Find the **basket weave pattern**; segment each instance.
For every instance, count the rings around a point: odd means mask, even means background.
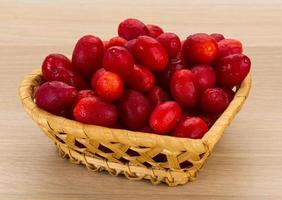
[[[198,171],[200,170],[223,133],[236,114],[241,108],[247,97],[251,86],[251,79],[249,74],[237,91],[234,98],[226,110],[205,135],[202,139],[192,139],[172,137],[118,129],[114,129],[98,126],[84,124],[51,114],[37,107],[34,102],[34,91],[42,82],[42,76],[40,70],[36,70],[24,78],[20,85],[20,98],[25,110],[44,132],[45,134],[53,140],[58,149],[61,156],[69,158],[71,162],[78,164],[84,164],[89,170],[96,171],[101,171],[106,170],[112,175],[124,174],[128,179],[135,180],[148,179],[154,184],[164,182],[171,186],[175,186],[180,184],[184,184],[195,179]]]

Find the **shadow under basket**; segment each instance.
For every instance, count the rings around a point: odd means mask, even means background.
[[[198,171],[201,169],[204,163],[210,155],[215,145],[221,137],[225,129],[230,123],[234,117],[241,108],[247,98],[251,84],[251,78],[249,74],[237,90],[234,98],[225,111],[205,135],[202,139],[194,139],[180,138],[147,133],[116,129],[84,124],[58,116],[49,113],[37,107],[34,101],[34,91],[42,82],[41,70],[35,70],[24,78],[20,84],[19,93],[21,101],[25,110],[44,132],[47,136],[51,138],[57,147],[61,156],[69,158],[71,162],[85,165],[89,170],[96,171],[100,171],[107,170],[111,175],[116,176],[123,173],[128,179],[135,180],[148,179],[154,184],[164,182],[170,186],[174,186],[186,183],[195,179]]]

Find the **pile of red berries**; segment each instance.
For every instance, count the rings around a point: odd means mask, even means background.
[[[46,57],[42,65],[42,71],[45,82],[37,90],[35,94],[35,102],[41,108],[51,113],[69,118],[83,123],[130,130],[148,132],[159,134],[169,134],[179,137],[185,137],[197,139],[202,137],[226,108],[234,96],[234,87],[240,85],[249,72],[251,63],[249,58],[242,54],[242,45],[240,41],[233,39],[225,39],[223,35],[198,33],[189,36],[182,42],[176,34],[163,31],[158,25],[147,25],[136,19],[127,19],[119,24],[117,36],[103,42],[97,36],[87,35],[80,38],[74,49],[71,61],[62,54],[51,54]]]

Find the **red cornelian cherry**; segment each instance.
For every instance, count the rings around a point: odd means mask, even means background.
[[[77,94],[77,90],[74,87],[67,84],[63,82],[55,81],[51,81],[53,82],[46,82],[44,83],[36,90],[35,95],[35,102],[39,108],[41,108],[51,113],[60,115],[70,108],[75,100]]]
[[[55,53],[51,53],[53,54],[49,54],[44,60],[42,64],[42,69],[43,67],[46,68],[54,66],[56,67],[65,68],[71,70],[72,70],[72,65],[70,60],[65,56],[61,54]]]
[[[173,73],[179,70],[187,68],[182,64],[180,60],[174,61],[175,60],[170,60],[170,62],[164,70],[157,73],[155,75],[156,78],[158,83],[163,87],[167,89],[169,89],[170,85],[170,80]]]
[[[219,33],[213,33],[209,35],[212,37],[218,42],[226,38],[221,34]]]
[[[198,88],[197,88],[194,75],[191,71],[187,69],[186,69],[175,71],[171,78],[170,85],[170,90],[172,95],[177,102],[181,105],[188,108],[194,108],[196,105],[198,100],[199,92]]]
[[[107,70],[118,74],[123,78],[127,77],[131,72],[133,70],[134,64],[134,59],[130,53],[126,48],[118,46],[113,46],[106,50],[106,51],[103,58],[103,67]]]
[[[112,104],[103,101],[97,97],[88,97],[81,99],[75,106],[73,110],[73,115],[75,119],[76,120],[80,122],[90,124],[103,126],[108,127],[112,127],[116,124],[118,116],[117,117],[117,112],[116,107]]]
[[[73,69],[84,77],[85,79],[90,80],[92,76],[95,72],[97,69],[101,67],[101,62],[103,57],[104,51],[104,46],[102,41],[98,37],[91,35],[86,35],[79,39],[73,51],[72,58]]]
[[[157,86],[155,86],[148,92],[147,97],[150,103],[152,109],[153,107],[153,109],[157,106],[167,101],[168,99],[168,94],[161,88]]]
[[[83,89],[87,88],[87,84],[85,82],[80,76],[78,73],[72,71],[71,69],[71,65],[70,60],[66,57],[60,54],[49,54],[45,59],[42,64],[42,73],[45,80],[46,81],[60,81],[68,84],[78,89]]]
[[[151,114],[150,119],[150,126],[154,131],[156,133],[161,135],[166,134],[167,134],[173,130],[179,121],[181,117],[182,112],[181,108],[178,104],[178,103],[173,101],[169,101],[164,103],[163,103],[156,107]]]
[[[78,93],[75,99],[75,104],[80,100],[87,97],[94,97],[95,95],[94,91],[89,89],[85,89],[87,90],[82,90],[78,91]]]
[[[110,39],[108,44],[108,48],[114,46],[124,46],[127,41],[127,40],[124,39],[124,38],[117,36],[115,37],[114,37]]]
[[[232,87],[241,84],[250,71],[251,63],[250,59],[245,55],[241,54],[234,54],[221,58],[216,65],[215,69],[216,69],[217,80],[220,85],[226,87]]]
[[[160,27],[156,25],[155,25],[150,24],[146,25],[148,29],[149,33],[149,36],[155,38],[156,38],[163,33],[164,33],[163,29]]]
[[[150,116],[150,105],[147,99],[142,93],[132,90],[126,90],[118,103],[118,110],[121,121],[125,127],[131,130],[138,130],[147,125],[149,114]]]
[[[234,54],[241,54],[243,51],[242,43],[239,41],[235,39],[224,39],[218,42],[219,56],[219,57],[223,57]]]
[[[216,82],[216,75],[215,71],[212,66],[206,65],[196,65],[198,66],[194,66],[191,70],[194,75],[196,84],[199,90],[200,91],[204,91],[208,88],[214,87],[214,86]]]
[[[159,71],[164,70],[168,62],[168,56],[163,46],[155,39],[148,36],[139,36],[133,49],[134,55],[139,61],[141,64],[149,68],[150,70],[155,71]]]
[[[210,114],[219,114],[223,112],[227,107],[229,103],[228,95],[223,89],[219,88],[209,88],[204,91],[201,96],[200,103],[201,108],[205,113]]]
[[[201,139],[208,130],[208,127],[204,120],[198,117],[189,117],[191,118],[187,118],[179,123],[175,129],[173,135],[177,137],[191,138],[194,139]]]
[[[212,63],[217,59],[218,55],[218,47],[217,43],[213,37],[203,33],[198,33],[196,34],[190,35],[185,41],[183,45],[182,53],[184,58],[186,62],[192,65],[203,64],[210,64]]]
[[[175,58],[179,53],[181,49],[181,42],[179,38],[176,34],[168,32],[164,33],[163,33],[157,37],[157,39],[162,45],[165,49],[167,53],[170,58]]]
[[[51,54],[47,56],[42,64],[42,72],[43,76],[46,81],[60,81],[68,84],[78,89],[83,89],[87,87],[87,85],[84,80],[80,77],[80,75],[70,70],[72,69],[71,65],[70,60],[66,57],[60,54]]]
[[[118,27],[118,35],[123,38],[127,40],[131,40],[138,37],[138,36],[147,35],[148,35],[149,32],[145,24],[137,19],[132,18],[128,18],[120,23]]]
[[[108,102],[113,102],[119,99],[121,96],[123,92],[123,82],[119,75],[115,73],[107,71],[106,71],[100,75],[97,79],[98,80],[93,81],[94,85],[92,85],[92,87],[96,94],[104,100]]]
[[[151,71],[148,70],[148,69],[141,65],[137,64],[135,64],[130,76],[126,77],[125,80],[126,85],[130,88],[136,90],[140,92],[146,92],[150,90],[154,85],[155,84],[155,80],[154,76]]]

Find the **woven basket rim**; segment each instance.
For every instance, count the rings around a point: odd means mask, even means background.
[[[84,130],[87,129],[91,130],[91,129],[95,130],[99,129],[107,133],[115,133],[115,137],[116,136],[123,138],[121,134],[125,134],[127,138],[131,138],[133,142],[139,139],[137,138],[147,139],[147,141],[153,143],[166,147],[168,143],[175,148],[179,150],[183,149],[187,149],[187,145],[190,147],[195,145],[197,146],[202,145],[206,146],[211,151],[220,138],[226,128],[241,108],[245,101],[249,93],[251,86],[251,74],[249,73],[239,88],[236,92],[234,97],[230,104],[205,135],[200,139],[193,139],[176,137],[168,135],[161,135],[149,133],[134,131],[123,129],[109,128],[95,125],[85,124],[69,119],[55,115],[44,110],[40,108],[34,103],[33,96],[33,91],[32,87],[39,86],[33,83],[41,78],[42,74],[40,69],[36,69],[28,75],[24,77],[20,84],[19,91],[19,95],[24,108],[25,108],[29,115],[35,114],[40,117],[42,121],[46,120],[48,121],[52,120],[60,126],[64,128],[66,127],[73,130],[74,134],[83,134],[87,137],[89,137]],[[95,131],[95,134],[104,134],[100,131]]]

